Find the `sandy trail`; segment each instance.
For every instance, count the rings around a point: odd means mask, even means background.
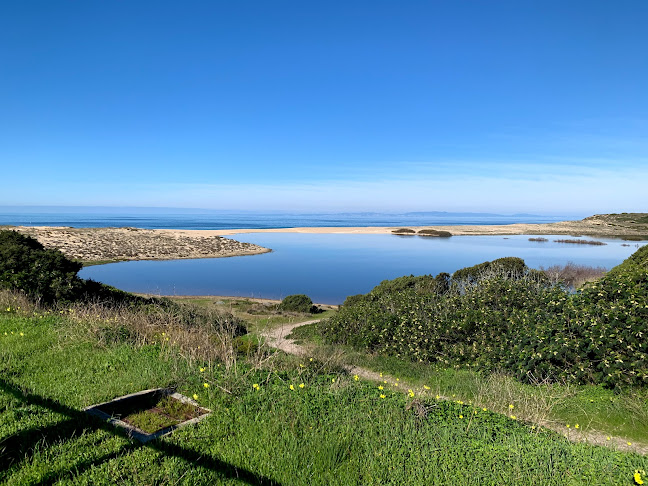
[[[596,430],[568,429],[562,424],[546,421],[537,425],[553,430],[564,436],[572,442],[585,442],[591,444],[608,447],[627,452],[633,452],[644,455],[648,454],[648,444],[636,443],[627,438],[612,436]],[[297,328],[303,326],[319,322],[323,319],[316,319],[283,325],[260,334],[266,339],[266,344],[289,354],[300,356],[307,356],[314,346],[305,346],[297,344],[287,337]],[[351,375],[356,375],[362,379],[375,382],[381,382],[386,381],[393,384],[398,380],[386,374],[381,374],[364,368],[351,365],[343,365],[344,369]],[[397,391],[406,393],[408,389],[419,388],[401,380]],[[431,392],[417,391],[419,395],[428,395],[432,397]],[[453,400],[449,397],[437,396],[442,400]]]

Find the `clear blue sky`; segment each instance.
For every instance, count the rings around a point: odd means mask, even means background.
[[[644,0],[442,1],[257,1],[19,0],[0,3],[0,162],[3,177],[0,205],[79,205],[150,206],[234,209],[520,211],[542,213],[648,211],[648,2]]]

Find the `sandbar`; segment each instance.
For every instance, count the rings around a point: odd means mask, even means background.
[[[476,225],[371,227],[299,227],[295,228],[196,230],[174,229],[100,228],[83,228],[35,226],[6,226],[1,229],[13,229],[37,238],[45,247],[59,249],[67,256],[87,264],[129,260],[156,260],[224,257],[259,254],[271,251],[267,248],[225,237],[249,233],[361,234],[390,234],[406,228],[412,236],[422,230],[434,230],[448,232],[452,235],[554,235],[587,236],[605,238],[621,238],[631,240],[648,240],[648,215],[644,213],[598,214],[581,220],[539,224]]]

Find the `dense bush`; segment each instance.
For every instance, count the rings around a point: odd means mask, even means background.
[[[453,275],[454,280],[467,280],[471,282],[475,282],[493,274],[501,275],[506,277],[515,279],[523,277],[532,271],[526,266],[525,262],[521,258],[513,257],[506,257],[457,270]]]
[[[308,296],[301,294],[294,295],[290,295],[284,298],[277,308],[281,311],[310,313],[316,312],[317,308],[318,307],[314,306],[312,300]]]
[[[8,231],[2,230],[0,234],[0,286],[7,289],[21,291],[33,298],[46,302],[50,302],[60,299],[68,299],[81,290],[82,282],[76,275],[83,265],[68,259],[58,250],[52,249],[45,249],[42,244],[32,237],[23,235],[15,231]]]
[[[599,383],[610,387],[628,385],[648,385],[648,355],[644,337],[648,330],[648,246],[641,249],[616,269],[576,294],[570,294],[561,284],[554,284],[539,272],[528,269],[522,260],[514,258],[497,260],[458,271],[449,279],[444,275],[447,286],[444,292],[426,291],[424,283],[434,281],[434,277],[406,277],[382,283],[365,296],[355,296],[320,327],[329,342],[343,343],[367,350],[445,366],[508,371],[524,381],[565,379],[577,383]]]

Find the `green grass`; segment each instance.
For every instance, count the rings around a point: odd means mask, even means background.
[[[245,298],[227,297],[170,297],[173,301],[190,303],[209,308],[213,308],[223,312],[230,313],[244,320],[249,331],[256,334],[278,326],[311,320],[328,318],[336,312],[335,306],[322,306],[323,312],[315,314],[308,313],[282,312],[277,310],[278,300],[276,303],[270,302],[263,303]]]
[[[648,444],[648,390],[637,389],[613,390],[591,385],[545,384],[523,384],[503,374],[488,374],[466,369],[441,368],[424,363],[418,363],[391,356],[365,353],[344,345],[324,345],[316,323],[296,328],[289,337],[301,344],[310,343],[320,347],[322,356],[339,356],[340,364],[358,366],[399,379],[419,388],[425,386],[430,387],[429,395],[439,395],[450,398],[479,404],[502,413],[507,413],[509,404],[515,404],[519,413],[531,419],[565,425],[578,423],[582,430],[595,430],[611,436],[623,437]]]
[[[197,416],[197,408],[191,404],[180,401],[168,396],[161,398],[157,403],[145,410],[140,410],[129,414],[122,418],[123,421],[134,426],[147,433],[153,433],[157,431],[180,423],[193,417]]]
[[[192,364],[162,342],[137,346],[115,342],[101,344],[83,323],[60,315],[26,316],[0,312],[0,480],[6,484],[302,484],[315,485],[428,484],[477,485],[526,484],[631,484],[635,469],[648,469],[648,458],[585,444],[574,444],[551,432],[466,404],[411,397],[390,389],[379,390],[376,385],[324,370],[320,362],[276,355],[257,369],[240,362],[228,369],[217,363]],[[82,407],[143,389],[175,384],[181,393],[198,396],[198,402],[215,412],[198,425],[178,430],[169,437],[144,445],[131,441],[111,427],[80,412]]]

